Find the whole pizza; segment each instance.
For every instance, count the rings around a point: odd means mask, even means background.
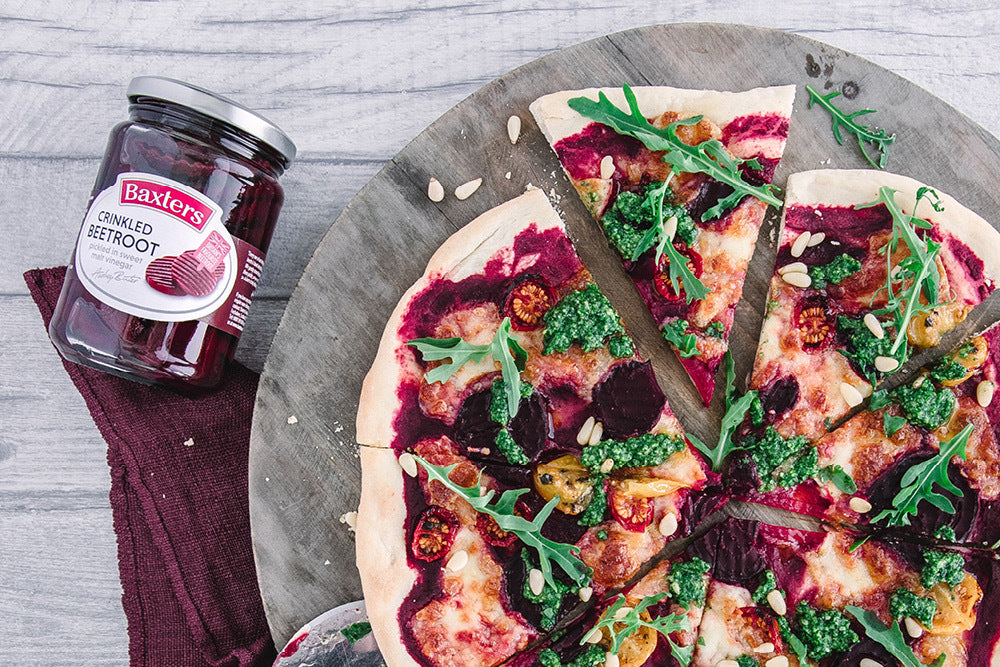
[[[577,191],[707,405],[721,372],[726,410],[718,440],[706,444],[685,432],[649,362],[640,357],[628,328],[585,266],[543,191],[532,190],[479,216],[444,242],[393,311],[362,389],[357,421],[363,481],[357,524],[357,561],[373,632],[388,666],[696,666],[717,667],[1000,665],[1000,559],[1000,402],[993,401],[1000,365],[1000,325],[961,343],[922,368],[908,362],[919,350],[934,348],[992,292],[1000,264],[1000,236],[990,224],[933,187],[876,169],[809,171],[789,176],[783,201],[771,183],[786,142],[795,89],[788,86],[734,93],[627,87],[553,93],[530,108]],[[767,206],[782,210],[777,259],[747,392],[738,393],[727,338]]]

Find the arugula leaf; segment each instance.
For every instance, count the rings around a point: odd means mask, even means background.
[[[966,459],[965,446],[974,426],[969,423],[961,432],[946,442],[941,443],[939,451],[931,458],[907,469],[901,480],[901,489],[892,500],[893,509],[884,509],[871,520],[875,523],[887,518],[886,526],[910,525],[910,515],[916,515],[919,503],[925,500],[944,512],[953,514],[955,509],[951,501],[933,488],[935,484],[952,494],[961,497],[963,492],[951,482],[948,476],[948,465],[954,455]]]
[[[735,401],[735,373],[734,364],[731,354],[728,350],[724,358],[726,373],[726,411],[722,419],[720,436],[718,442],[714,448],[709,448],[707,444],[690,434],[686,434],[689,440],[708,460],[713,471],[718,471],[723,461],[731,452],[741,447],[734,443],[732,437],[736,429],[742,422],[747,412],[757,398],[757,392],[753,389]]]
[[[895,135],[888,135],[884,129],[877,129],[855,122],[856,117],[876,112],[872,109],[864,109],[847,114],[833,104],[832,100],[842,93],[835,91],[823,96],[811,86],[807,84],[806,88],[810,96],[809,109],[817,103],[831,114],[832,118],[834,136],[839,145],[843,145],[844,139],[840,131],[841,127],[851,134],[855,135],[858,140],[859,147],[866,160],[874,167],[884,169],[887,163],[889,146],[895,141]],[[866,144],[873,146],[879,151],[879,158],[877,164],[866,149]]]
[[[907,424],[907,418],[900,416],[893,416],[887,411],[883,413],[883,426],[885,437],[893,437],[901,428]]]
[[[491,343],[487,345],[472,345],[457,337],[444,339],[424,338],[412,339],[406,343],[420,352],[425,362],[450,359],[449,363],[439,365],[426,373],[424,377],[428,383],[444,382],[469,361],[479,362],[489,353],[495,361],[500,363],[509,416],[512,418],[517,414],[521,397],[521,386],[520,371],[524,370],[528,354],[511,334],[511,320],[507,316],[501,323]]]
[[[681,319],[677,319],[665,324],[661,330],[664,339],[669,343],[676,347],[682,359],[700,355],[700,352],[697,347],[697,337],[693,334],[688,334],[684,333],[688,326],[688,321]]]
[[[871,411],[877,410],[890,404],[892,400],[887,389],[880,389],[871,393],[868,409]]]
[[[855,606],[846,606],[846,611],[855,617],[864,628],[868,637],[882,646],[905,667],[925,667],[918,659],[907,644],[897,621],[893,621],[892,625],[887,627],[883,624],[875,613]],[[943,660],[943,654],[932,664],[941,664]]]
[[[887,304],[885,308],[873,312],[877,315],[889,314],[893,317],[896,334],[889,356],[895,357],[901,346],[905,354],[909,321],[917,314],[927,312],[941,305],[938,301],[940,277],[936,262],[942,244],[929,239],[923,240],[917,235],[916,228],[928,229],[931,225],[923,219],[904,213],[895,200],[896,189],[881,186],[876,201],[855,206],[856,210],[883,204],[892,216],[893,230],[889,242],[878,251],[886,256],[886,283],[885,287]],[[918,192],[915,209],[921,199],[927,198],[937,210],[939,203],[936,192],[928,188],[921,188]],[[896,251],[899,241],[903,241],[909,250],[909,256],[901,260],[896,267],[892,266],[892,254]],[[927,305],[920,304],[921,293],[926,297]],[[897,282],[902,285],[898,294],[894,286]]]
[[[674,632],[690,630],[689,618],[685,612],[654,618],[648,621],[641,618],[641,614],[649,607],[659,602],[666,597],[667,593],[646,597],[621,617],[617,617],[618,612],[622,609],[625,603],[625,596],[619,595],[592,630],[579,643],[583,645],[590,634],[599,629],[608,629],[612,639],[610,653],[617,654],[626,638],[642,627],[648,627],[663,635],[671,646],[671,652],[681,665],[686,666],[690,663],[694,646],[682,647],[675,644],[669,635]],[[614,625],[623,625],[623,629],[615,630]]]
[[[703,300],[710,290],[694,275],[688,266],[688,259],[682,256],[673,245],[673,238],[676,232],[676,218],[673,218],[673,224],[667,224],[672,218],[664,219],[663,207],[668,185],[672,177],[672,171],[670,176],[658,186],[648,188],[646,196],[649,198],[654,215],[653,223],[640,240],[630,258],[634,263],[645,252],[655,245],[654,265],[658,267],[663,254],[667,254],[669,278],[675,292],[680,295],[682,283],[686,301],[689,305],[694,300]]]
[[[843,470],[842,466],[838,465],[832,465],[821,468],[819,471],[818,477],[821,482],[831,482],[842,492],[846,494],[854,494],[857,490],[856,484],[850,474]]]
[[[590,578],[592,571],[579,557],[579,549],[574,545],[552,541],[541,534],[541,528],[559,501],[558,496],[549,501],[536,515],[534,519],[530,521],[516,514],[514,510],[518,499],[530,489],[506,490],[494,504],[490,504],[497,492],[491,488],[484,495],[478,480],[474,487],[463,487],[450,480],[449,474],[458,464],[447,466],[434,466],[418,456],[413,457],[427,471],[429,479],[436,480],[468,502],[476,511],[492,517],[500,528],[515,534],[525,545],[534,549],[539,557],[539,567],[547,585],[555,587],[552,571],[553,562],[578,586],[585,586]]]
[[[743,180],[740,165],[754,166],[751,161],[733,157],[718,140],[709,140],[692,147],[676,136],[676,127],[697,124],[703,116],[697,116],[676,121],[663,129],[656,128],[641,114],[633,90],[626,84],[622,88],[631,113],[626,113],[613,105],[604,93],[599,93],[598,102],[585,97],[569,99],[568,105],[583,116],[612,128],[618,133],[636,138],[652,151],[666,151],[663,160],[677,170],[692,173],[705,173],[716,180],[733,188],[734,192],[704,213],[702,222],[720,217],[732,208],[746,195],[751,195],[768,204],[779,207],[782,201],[774,195],[774,186],[770,184],[754,186]]]

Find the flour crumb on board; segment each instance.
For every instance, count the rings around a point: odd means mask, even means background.
[[[352,511],[341,515],[339,519],[341,523],[346,524],[351,532],[355,531],[357,524],[358,513],[356,511]]]
[[[507,171],[505,174],[505,179],[510,180],[511,178],[512,173],[511,171]]]
[[[298,418],[294,415],[290,415],[287,419],[286,421],[288,425],[293,425],[298,423]]]
[[[325,566],[329,566],[331,563],[332,562],[328,559],[327,558],[324,562],[324,563]]]
[[[193,438],[189,438],[183,442],[184,446],[188,447],[192,447],[195,443]]]

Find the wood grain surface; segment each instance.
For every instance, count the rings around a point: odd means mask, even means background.
[[[780,188],[789,173],[822,167],[860,168],[866,165],[856,145],[837,146],[826,113],[808,107],[807,83],[821,90],[857,90],[857,97],[881,111],[871,119],[898,133],[889,159],[892,170],[932,183],[990,219],[1000,206],[1000,142],[940,100],[885,69],[820,42],[780,31],[718,24],[679,24],[633,29],[570,47],[524,66],[483,87],[422,132],[358,193],[321,241],[289,303],[266,362],[254,417],[250,462],[250,502],[253,537],[265,607],[275,637],[286,637],[320,611],[360,597],[351,534],[338,523],[338,516],[357,507],[361,473],[355,460],[354,419],[361,383],[375,355],[383,326],[402,292],[422,274],[428,258],[449,235],[483,211],[512,198],[532,186],[543,189],[561,212],[579,253],[630,328],[642,355],[651,359],[673,409],[687,429],[708,443],[717,439],[722,410],[722,391],[707,412],[682,367],[668,350],[615,253],[581,203],[526,108],[536,97],[558,90],[632,83],[739,90],[768,85],[798,84],[798,92],[785,154],[774,179]],[[740,378],[746,375],[754,356],[776,248],[767,242],[779,214],[772,209],[750,267],[744,297],[737,310],[731,345]],[[432,203],[425,194],[429,176],[464,175],[447,184],[483,177],[483,187],[469,200]],[[1000,315],[994,298],[951,335],[952,341]],[[522,117],[524,128],[515,147],[510,144],[504,127],[511,113]],[[963,168],[970,160],[978,166],[972,174]],[[725,44],[724,51],[702,48],[711,44]]]
[[[608,33],[640,25],[692,21],[744,23],[778,28],[819,39],[875,61],[947,100],[991,132],[1000,134],[1000,75],[995,66],[996,25],[1000,25],[1000,10],[988,0],[860,3],[847,0],[802,0],[776,9],[774,3],[697,0],[681,4],[628,1],[373,0],[360,6],[314,2],[255,4],[201,0],[130,3],[96,0],[40,3],[0,0],[0,253],[0,425],[0,661],[11,664],[126,664],[127,646],[110,512],[105,446],[46,338],[20,275],[27,268],[63,264],[68,259],[110,128],[126,117],[125,87],[132,75],[159,74],[192,81],[264,111],[297,141],[301,155],[285,177],[286,203],[237,358],[260,371],[286,303],[310,256],[338,213],[383,164],[440,115],[491,80],[544,54]],[[489,206],[486,188],[468,201],[470,215]],[[455,171],[438,176],[451,187],[469,175]],[[331,559],[317,548],[310,568]],[[703,44],[705,52],[727,48],[725,44]],[[868,105],[867,90],[856,101]]]

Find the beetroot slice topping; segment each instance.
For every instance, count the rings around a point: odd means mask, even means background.
[[[440,559],[449,551],[457,533],[459,525],[456,515],[448,509],[441,507],[430,507],[422,513],[415,528],[411,545],[411,551],[417,559],[429,562]]]
[[[648,432],[658,420],[666,402],[666,398],[656,381],[650,362],[640,362],[631,360],[612,367],[599,384],[594,387],[592,397],[597,419],[603,424],[604,433],[607,438],[622,439]]]

